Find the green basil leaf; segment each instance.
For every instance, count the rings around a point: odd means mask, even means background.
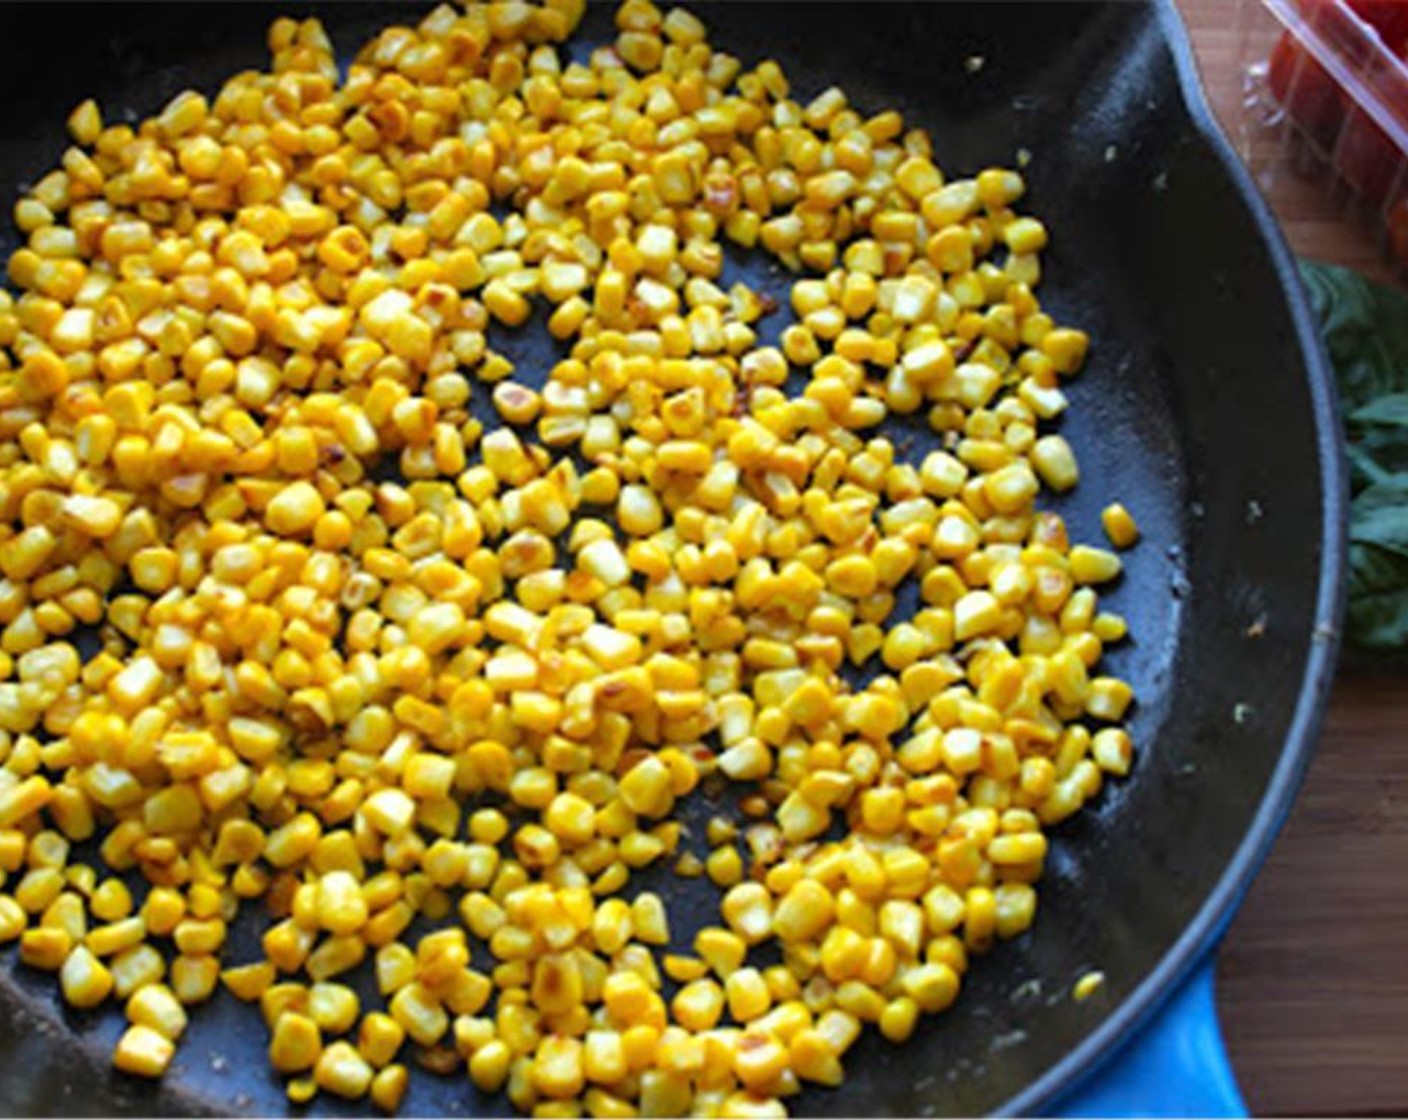
[[[1388,393],[1408,392],[1408,294],[1372,281],[1354,270],[1302,259],[1300,269],[1328,351],[1335,366],[1343,411],[1348,414]]]
[[[1352,494],[1346,636],[1351,644],[1373,651],[1408,651],[1408,295],[1348,269],[1302,260],[1301,273],[1335,372],[1344,422]]]
[[[1408,427],[1408,393],[1394,393],[1385,395],[1362,406],[1347,416],[1347,420],[1354,425],[1378,424]]]
[[[1346,618],[1346,634],[1355,645],[1369,650],[1392,651],[1408,648],[1408,556],[1368,544],[1352,543],[1350,549],[1350,572]]]
[[[1404,517],[1401,495],[1397,507],[1379,506],[1366,508],[1361,502],[1356,501],[1353,505],[1349,539],[1354,543],[1370,545],[1408,558],[1408,518]]]

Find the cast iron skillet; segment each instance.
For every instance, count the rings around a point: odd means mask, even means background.
[[[838,82],[863,110],[894,106],[931,131],[941,166],[966,173],[1030,152],[1028,201],[1055,234],[1039,296],[1056,316],[1087,328],[1095,343],[1063,429],[1079,451],[1084,481],[1072,498],[1056,502],[1078,539],[1099,541],[1098,510],[1118,497],[1134,511],[1145,532],[1108,604],[1129,617],[1134,640],[1109,653],[1108,666],[1135,684],[1140,701],[1131,727],[1139,747],[1136,772],[1056,833],[1034,931],[975,963],[958,1006],[898,1049],[869,1036],[848,1059],[846,1084],[836,1092],[809,1091],[793,1104],[798,1112],[828,1114],[970,1114],[1041,1109],[1146,1017],[1208,945],[1255,869],[1290,802],[1316,731],[1335,653],[1345,505],[1331,389],[1290,260],[1266,210],[1211,122],[1172,6],[1113,2],[1015,5],[696,4],[720,45],[747,60],[778,57],[803,97]],[[11,51],[0,80],[6,122],[0,176],[8,194],[53,164],[64,143],[62,119],[85,96],[96,95],[110,119],[152,111],[189,84],[212,92],[227,74],[265,62],[263,31],[274,14],[318,12],[346,56],[376,28],[420,7],[285,3],[7,7]],[[18,967],[11,949],[0,956],[0,1111],[27,1113],[283,1113],[287,1103],[263,1056],[267,1037],[256,1013],[223,993],[196,1014],[171,1076],[158,1088],[112,1075],[107,1056],[121,1026],[117,1014],[77,1014],[57,1008],[53,980]],[[415,1076],[406,1114],[503,1114],[507,1102],[478,1095],[462,1076]],[[1072,981],[1094,966],[1109,977],[1103,996],[1080,1005],[1068,998]],[[607,36],[609,10],[591,12],[576,49]],[[701,907],[676,906],[676,932],[690,937]],[[780,291],[786,280],[754,263],[733,265]],[[322,1096],[312,1113],[366,1112]],[[246,931],[235,938],[234,960],[253,945]],[[921,454],[925,432],[904,430]]]

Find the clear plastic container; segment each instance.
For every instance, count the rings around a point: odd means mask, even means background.
[[[1408,60],[1408,0],[1242,0],[1241,53],[1245,66],[1243,153],[1256,174],[1276,153],[1300,170],[1319,172],[1380,234],[1385,250],[1401,269],[1408,269]]]

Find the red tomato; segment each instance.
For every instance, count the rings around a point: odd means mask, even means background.
[[[1395,258],[1401,265],[1408,267],[1408,196],[1403,196],[1389,210],[1386,221],[1391,248]]]
[[[1284,32],[1274,48],[1269,67],[1269,82],[1272,92],[1291,118],[1309,137],[1323,148],[1328,149],[1333,145],[1344,117],[1343,96],[1338,86],[1320,64],[1301,46],[1290,32]]]
[[[1383,204],[1404,160],[1395,146],[1366,113],[1356,107],[1351,110],[1335,150],[1334,159],[1336,168],[1345,181],[1360,195],[1374,205]]]
[[[1408,4],[1400,0],[1348,0],[1348,7],[1378,31],[1385,44],[1401,57],[1405,46],[1408,42]]]
[[[1374,206],[1383,205],[1399,176],[1405,157],[1388,137],[1289,31],[1278,40],[1269,67],[1269,86],[1291,119],[1313,142],[1331,154],[1337,171],[1353,190]],[[1408,0],[1299,0],[1300,11],[1309,25],[1338,49],[1354,55],[1346,61],[1357,68],[1380,67],[1371,57],[1379,48],[1368,43],[1361,52],[1353,46],[1365,37],[1359,22],[1369,23],[1385,43],[1397,51],[1408,46]],[[1408,85],[1401,96],[1391,99],[1408,113]],[[1391,70],[1379,71],[1380,85],[1395,78]],[[1408,236],[1408,212],[1404,215],[1404,233]]]

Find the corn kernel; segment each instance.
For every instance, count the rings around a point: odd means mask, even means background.
[[[148,1027],[137,1024],[129,1027],[120,1038],[114,1051],[113,1061],[116,1068],[124,1072],[148,1078],[157,1078],[164,1074],[175,1052],[175,1045],[171,1040]]]
[[[1140,531],[1136,522],[1127,509],[1121,503],[1112,503],[1101,512],[1101,520],[1104,531],[1114,547],[1124,550],[1131,547],[1139,540]]]

